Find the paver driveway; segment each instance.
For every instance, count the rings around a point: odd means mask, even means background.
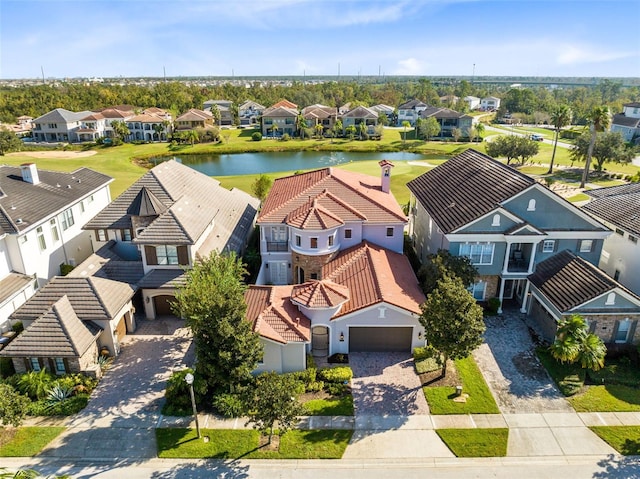
[[[403,416],[423,414],[429,414],[429,409],[421,387],[420,381],[414,370],[413,359],[409,353],[349,353],[349,363],[353,370],[352,391],[356,413],[356,417],[364,415],[387,416]]]
[[[527,413],[574,412],[568,402],[560,392],[536,357],[532,340],[527,326],[518,311],[506,311],[502,317],[490,317],[485,320],[486,325],[485,342],[473,354],[495,398],[502,413]]]

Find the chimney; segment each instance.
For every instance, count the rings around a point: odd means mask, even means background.
[[[35,185],[39,184],[39,177],[36,165],[35,163],[25,163],[20,166],[22,178],[25,182]]]
[[[389,193],[390,187],[391,170],[394,166],[394,164],[387,160],[383,160],[378,163],[381,168],[381,190],[386,193]]]

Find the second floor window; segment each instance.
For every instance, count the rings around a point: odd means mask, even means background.
[[[58,227],[55,219],[51,219],[50,221],[50,225],[51,233],[53,240],[54,243],[59,241],[60,239],[58,229]]]
[[[485,265],[492,264],[494,248],[494,243],[466,243],[460,245],[459,256],[466,256],[470,258],[472,264],[476,264]]]
[[[300,247],[301,245],[301,236],[296,234],[295,239],[296,246]]]
[[[394,235],[394,229],[393,227],[390,227],[386,228],[386,236],[389,237],[393,237]]]
[[[156,246],[157,264],[160,265],[178,265],[178,254],[176,246],[166,245]]]
[[[286,242],[287,240],[287,231],[285,226],[278,226],[276,227],[272,227],[271,230],[271,241],[276,242]]]
[[[46,241],[44,236],[43,229],[42,227],[38,227],[36,231],[37,231],[37,233],[38,243],[41,251],[47,250],[46,249]]]
[[[122,241],[131,241],[132,239],[132,234],[131,229],[122,229],[121,232],[122,237]]]
[[[334,238],[333,236],[329,236],[328,239],[328,247],[332,247],[334,244]]]
[[[580,243],[580,250],[578,250],[582,253],[587,253],[592,251],[593,245],[593,240],[582,240]]]
[[[62,213],[62,228],[64,232],[66,230],[75,224],[72,210],[69,208]]]
[[[319,248],[318,247],[318,239],[317,237],[314,237],[310,238],[310,248],[315,249]]]
[[[550,253],[554,252],[555,246],[555,240],[545,240],[543,244],[543,247],[542,252],[545,253]]]
[[[96,231],[96,236],[98,241],[103,242],[107,241],[107,235],[106,230],[102,229],[100,229]]]
[[[351,239],[352,237],[352,230],[350,229],[345,229],[344,231],[344,235],[345,239]]]

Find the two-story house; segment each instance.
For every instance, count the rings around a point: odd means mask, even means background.
[[[176,118],[175,123],[175,129],[179,131],[191,130],[191,129],[211,127],[215,125],[215,120],[213,116],[210,112],[196,109],[190,109]]]
[[[330,107],[319,104],[315,104],[304,108],[303,108],[301,112],[308,128],[312,128],[315,129],[318,125],[322,126],[322,134],[332,130],[336,121],[338,113],[337,112],[337,108]]]
[[[477,97],[469,95],[464,97],[463,100],[467,105],[468,109],[471,111],[473,111],[479,108],[481,103],[481,99]]]
[[[453,137],[453,130],[457,128],[461,133],[463,135],[468,135],[471,129],[473,120],[472,117],[447,108],[435,107],[428,107],[419,114],[422,119],[435,118],[438,122],[440,126],[440,130],[439,137]]]
[[[219,125],[222,126],[229,126],[234,124],[234,117],[232,107],[234,102],[227,100],[206,100],[203,105],[203,110],[211,112],[213,107],[217,108],[220,116]]]
[[[380,162],[381,178],[330,168],[277,179],[265,201],[258,219],[262,263],[256,286],[251,287],[247,294],[248,318],[261,335],[265,353],[260,370],[290,371],[304,369],[306,351],[320,356],[358,351],[407,351],[424,344],[424,331],[418,320],[424,296],[408,261],[403,254],[403,232],[407,219],[389,189],[392,164],[385,160]]]
[[[385,115],[388,121],[387,125],[395,125],[397,122],[397,116],[395,108],[391,106],[384,104],[378,104],[369,108],[378,113],[380,120],[381,115]]]
[[[158,108],[153,107],[145,110],[140,114],[135,115],[127,119],[127,126],[130,132],[126,141],[166,141],[172,130],[171,115],[163,110]]]
[[[287,134],[293,137],[298,128],[297,121],[299,113],[296,105],[286,100],[281,101],[264,110],[262,116],[262,133],[264,136],[277,137]]]
[[[640,136],[640,102],[631,102],[623,105],[623,113],[614,115],[612,119],[611,130],[613,132],[620,132],[625,140],[626,141],[632,141]]]
[[[469,149],[406,184],[412,194],[411,202],[410,233],[417,253],[422,261],[429,255],[444,249],[455,255],[467,256],[478,270],[479,275],[471,290],[477,301],[497,297],[502,305],[505,300],[516,299],[523,313],[529,310],[529,276],[535,271],[536,265],[566,248],[592,264],[598,264],[604,240],[612,233],[607,227],[531,178],[473,149]]]
[[[82,142],[88,141],[93,142],[105,136],[106,124],[106,118],[101,113],[97,112],[82,118],[80,127],[75,130],[77,141]]]
[[[93,114],[91,111],[74,112],[61,108],[57,108],[33,120],[32,136],[35,142],[75,142],[79,141],[76,133],[77,129],[81,128],[83,119]]]
[[[241,126],[253,126],[259,124],[259,120],[263,113],[266,108],[262,105],[254,101],[247,100],[238,107],[239,122]]]
[[[109,185],[114,179],[84,167],[69,173],[39,170],[34,163],[27,163],[19,167],[0,165],[0,333],[10,328],[8,317],[51,278],[61,273],[61,264],[76,266],[93,252],[89,235],[81,227],[110,202]]]
[[[500,98],[490,96],[481,99],[480,105],[480,109],[484,111],[495,111],[499,109],[501,101]]]
[[[410,126],[415,126],[416,121],[420,116],[421,112],[428,108],[428,105],[421,101],[416,99],[413,99],[398,106],[397,121],[397,126],[402,126],[403,122],[407,121],[412,125]]]
[[[118,254],[124,258],[139,258],[145,276],[136,283],[141,292],[147,318],[172,314],[170,304],[174,298],[176,288],[183,280],[185,268],[193,265],[197,258],[207,256],[211,251],[241,253],[252,230],[260,201],[237,189],[228,190],[220,186],[218,181],[171,159],[162,163],[150,170],[85,225],[85,229],[93,231],[95,245],[102,247],[110,241],[116,241]]]
[[[584,191],[593,199],[581,208],[614,231],[605,241],[598,266],[615,280],[618,281],[636,294],[640,294],[640,183],[630,184]]]
[[[342,115],[341,120],[345,130],[350,126],[355,126],[358,132],[361,124],[366,124],[366,132],[369,136],[375,134],[375,128],[378,122],[378,112],[370,108],[362,106],[357,106]]]

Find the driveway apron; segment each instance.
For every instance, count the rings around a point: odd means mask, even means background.
[[[61,457],[155,457],[156,453],[154,429],[160,417],[166,383],[172,372],[192,363],[191,333],[184,327],[184,321],[176,319],[161,319],[157,322],[141,321],[136,334],[126,336],[122,343],[121,353],[108,370],[93,393],[87,407],[68,421],[68,429],[43,451],[41,455]],[[129,430],[124,435],[122,429]]]
[[[572,408],[553,382],[537,358],[529,330],[522,318],[522,314],[515,310],[506,312],[502,317],[489,317],[485,319],[486,326],[485,341],[473,354],[491,390],[502,413],[528,413],[573,412]]]

